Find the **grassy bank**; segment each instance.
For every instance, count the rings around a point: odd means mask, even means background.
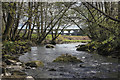
[[[120,49],[120,45],[116,44],[115,41],[107,40],[106,40],[102,42],[94,41],[87,43],[89,44],[83,45],[78,45],[80,46],[76,49],[79,51],[87,51],[93,53],[94,53],[94,52],[99,54],[105,56],[116,58],[120,59],[120,53],[119,53],[120,51],[119,47]]]
[[[61,35],[56,39],[56,43],[70,43],[81,42],[85,43],[86,42],[90,42],[91,40],[86,36],[73,36],[65,35]],[[49,42],[52,40],[52,35],[49,35],[46,37],[46,41]]]
[[[20,61],[19,61],[19,57],[21,54],[22,56],[24,52],[25,53],[31,50],[31,46],[33,46],[38,45],[37,40],[36,42],[37,36],[36,34],[32,34],[32,39],[30,40],[28,40],[24,38],[22,38],[22,34],[20,34],[20,38],[18,40],[14,41],[3,41],[2,44],[3,44],[2,47],[2,66],[0,66],[1,69],[2,67],[2,74],[4,74],[4,76],[2,77],[7,78],[5,77],[10,78],[16,78],[14,77],[20,78],[20,77],[25,78],[27,76],[23,71],[22,73],[20,72],[29,66],[31,67],[32,66],[36,65],[36,68],[38,64],[36,63],[40,62],[38,63],[42,63],[41,61],[33,62],[26,63],[26,64]],[[56,39],[56,43],[66,43],[81,42],[88,42],[90,41],[88,37],[86,36],[73,36],[61,35]],[[43,43],[45,44],[50,43],[52,39],[52,35],[48,35],[44,41]],[[22,69],[16,70],[13,70],[12,67],[14,68],[15,67],[22,67]],[[12,74],[8,76],[7,77],[6,73],[6,72]],[[7,67],[9,66],[11,67],[8,71]],[[23,73],[25,75],[22,77]],[[19,63],[19,66],[18,64]],[[16,72],[17,71],[17,74]]]
[[[57,44],[66,43],[70,43],[81,42],[85,43],[86,42],[90,42],[91,40],[87,37],[89,36],[80,36],[66,35],[59,35],[57,39],[56,37],[56,42]],[[46,39],[42,42],[46,44],[49,43],[52,41],[52,35],[50,34],[48,35],[47,35]],[[36,42],[37,36],[37,34],[32,34],[32,41]],[[21,39],[22,39],[22,35],[24,34],[20,34]]]
[[[10,41],[4,41],[2,47],[2,66],[0,66],[1,69],[2,67],[2,74],[3,74],[2,78],[26,78],[27,74],[22,71],[23,70],[24,70],[26,66],[25,67],[24,63],[19,60],[19,56],[22,55],[24,54],[22,53],[25,53],[31,50],[31,46],[33,46],[33,43],[31,41],[25,40],[23,41],[19,40],[14,42]]]

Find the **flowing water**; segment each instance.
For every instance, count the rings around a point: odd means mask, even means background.
[[[56,48],[45,48],[45,46],[41,46],[31,47],[31,52],[26,53],[23,55],[19,57],[20,61],[25,62],[37,60],[43,61],[44,65],[44,67],[34,68],[30,69],[26,69],[25,72],[29,75],[33,76],[35,78],[118,78],[120,74],[119,75],[120,68],[120,64],[119,64],[117,59],[104,57],[100,55],[94,54],[89,53],[84,51],[76,51],[76,46],[80,44],[86,44],[84,43],[71,43],[67,44],[58,44],[54,47]],[[70,63],[57,63],[51,62],[55,59],[62,54],[66,54],[66,53],[70,54],[77,57],[77,58],[81,59],[84,63],[78,63],[74,64]]]

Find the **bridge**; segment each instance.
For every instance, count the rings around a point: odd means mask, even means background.
[[[81,30],[80,29],[64,29],[63,32],[62,29],[58,29],[58,33],[60,33],[61,32],[61,35],[81,35]],[[49,33],[52,34],[52,31],[53,31],[53,35],[55,33],[56,29],[54,29]],[[37,33],[37,29],[34,29],[33,32],[34,34]],[[22,29],[22,31],[21,32],[25,32],[26,29]],[[47,29],[47,33],[49,31],[49,29]],[[41,29],[40,30],[41,31]],[[28,31],[28,30],[27,31]],[[61,31],[62,31],[62,32]]]

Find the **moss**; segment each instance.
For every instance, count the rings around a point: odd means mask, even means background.
[[[37,67],[44,66],[43,62],[39,61],[31,61],[24,64],[27,66],[33,67]]]
[[[75,50],[80,51],[87,51],[87,48],[89,48],[85,45],[81,45]]]
[[[72,62],[74,63],[79,62],[83,62],[79,59],[77,59],[77,57],[70,55],[66,54],[62,54],[62,55],[58,57],[54,60],[52,61],[55,62]]]
[[[47,43],[46,48],[54,48],[54,45],[48,44]]]
[[[19,54],[30,51],[31,50],[30,45],[33,45],[31,43],[24,41],[19,41],[21,40],[13,42],[11,41],[4,41],[3,44],[3,49],[2,50],[3,54],[10,53],[15,54]]]
[[[20,60],[16,59],[17,58],[9,55],[4,55],[2,56],[3,58],[2,57],[3,60],[8,59],[15,60],[19,61]]]

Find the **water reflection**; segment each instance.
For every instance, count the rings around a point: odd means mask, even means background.
[[[58,44],[54,47],[56,48],[48,49],[44,47],[46,46],[41,46],[31,47],[31,52],[27,53],[26,53],[19,58],[21,61],[26,62],[35,60],[39,60],[43,61],[45,66],[43,68],[39,68],[32,70],[28,70],[26,71],[28,74],[38,78],[70,78],[75,78],[73,77],[80,78],[89,78],[93,77],[106,78],[104,77],[111,78],[117,78],[119,73],[118,72],[119,68],[120,70],[120,64],[119,66],[118,61],[117,59],[109,58],[104,57],[96,54],[90,54],[86,52],[82,51],[76,51],[76,46],[80,44],[85,44],[83,43],[71,43],[69,44]],[[70,54],[77,57],[77,58],[81,59],[84,63],[72,64],[54,63],[52,62],[54,59],[62,54],[66,54],[66,53]],[[48,70],[52,68],[57,70],[55,71],[50,71]]]

